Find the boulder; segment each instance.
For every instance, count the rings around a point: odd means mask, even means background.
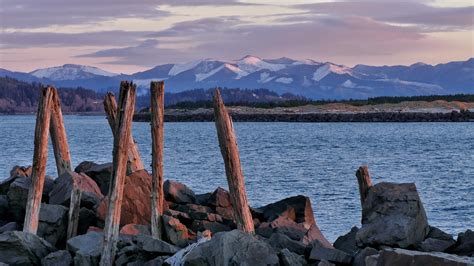
[[[268,243],[276,250],[279,251],[286,249],[290,251],[300,255],[304,255],[305,253],[306,245],[305,245],[301,242],[290,239],[289,237],[283,234],[279,233],[273,233],[269,239],[265,240]]]
[[[84,161],[77,166],[74,171],[78,173],[84,173],[97,183],[103,195],[107,195],[108,193],[110,182],[113,167],[112,163],[97,164],[93,162],[88,161]]]
[[[430,230],[428,235],[424,241],[420,244],[419,250],[428,252],[435,251],[442,252],[448,249],[453,246],[456,242],[451,235],[446,233],[439,229],[435,227],[430,227]]]
[[[177,219],[167,215],[163,215],[162,217],[163,221],[164,235],[164,239],[168,241],[170,243],[177,246],[181,247],[185,247],[189,242],[189,236],[187,227],[183,224]]]
[[[474,256],[474,231],[470,230],[468,230],[464,232],[459,234],[457,240],[456,247],[451,251],[454,253],[459,255],[468,256]]]
[[[22,229],[20,225],[16,222],[10,222],[0,227],[0,234],[5,232],[10,231],[20,230]]]
[[[356,240],[356,235],[358,231],[358,227],[352,227],[350,231],[345,235],[341,236],[337,238],[333,245],[335,248],[343,251],[349,254],[354,254],[360,249],[357,247]]]
[[[142,234],[147,235],[151,235],[151,230],[149,225],[129,224],[127,224],[120,229],[120,234],[127,235],[137,235]]]
[[[0,195],[0,216],[3,221],[3,218],[7,217],[9,208],[8,200],[7,195]]]
[[[32,167],[30,166],[26,167],[18,166],[14,166],[10,172],[10,177],[5,179],[0,182],[0,194],[4,194],[3,195],[7,194],[11,184],[12,183],[18,178],[25,177],[30,177],[32,172]]]
[[[309,259],[313,261],[318,261],[325,260],[338,264],[350,264],[352,260],[352,256],[349,254],[345,252],[338,250],[334,248],[330,248],[326,247],[321,243],[317,240],[316,240],[311,243],[311,250],[309,255]]]
[[[279,201],[253,210],[255,215],[258,218],[260,215],[262,221],[270,222],[280,217],[286,217],[298,223],[305,223],[309,225],[316,224],[310,200],[309,198],[301,195],[298,196],[290,197]]]
[[[201,232],[206,230],[210,230],[213,234],[218,232],[229,231],[232,229],[230,227],[225,225],[218,222],[212,222],[204,220],[194,220],[189,228],[195,232]]]
[[[280,264],[283,266],[302,266],[307,264],[306,259],[305,261],[304,256],[299,255],[285,248],[280,251],[279,256],[280,260]]]
[[[159,256],[155,258],[146,262],[146,263],[142,265],[146,266],[160,266],[164,265],[165,260],[169,257],[167,256]]]
[[[173,245],[167,243],[161,240],[153,238],[153,237],[146,235],[137,235],[134,239],[134,241],[140,250],[142,250],[145,252],[151,253],[155,255],[171,255],[175,253],[179,250],[179,248]]]
[[[195,203],[196,201],[196,197],[194,192],[184,184],[174,181],[170,180],[166,180],[164,183],[164,190],[165,198],[167,201],[171,201],[171,202],[184,204],[189,203]]]
[[[151,202],[150,198],[151,192],[151,175],[145,170],[138,170],[127,176],[125,181],[123,195],[120,225],[133,224],[142,224],[146,225],[150,224],[151,210]],[[104,222],[105,218],[108,206],[108,197],[106,197],[101,202],[97,210],[98,217]]]
[[[0,262],[2,262],[11,265],[39,265],[42,258],[46,257],[50,253],[56,251],[54,247],[46,241],[33,234],[19,231],[10,231],[0,234]]]
[[[195,196],[196,200],[196,204],[202,205],[206,205],[208,201],[208,200],[212,193],[206,193],[202,194],[196,194]]]
[[[423,252],[403,249],[397,248],[393,249],[389,248],[381,251],[377,261],[377,265],[402,265],[406,266],[429,265],[458,266],[474,265],[474,258],[470,257],[463,257],[445,253],[437,252]]]
[[[89,177],[83,173],[79,174],[71,171],[67,171],[55,180],[54,186],[50,194],[50,198],[49,203],[52,204],[63,205],[69,207],[70,201],[71,192],[74,186],[74,183],[77,184],[82,192],[81,201],[81,207],[85,207],[91,209],[101,201],[104,197],[96,183]]]
[[[316,265],[321,266],[335,266],[337,265],[326,260],[322,260]]]
[[[59,250],[48,255],[41,260],[41,265],[44,266],[67,266],[72,264],[72,258],[69,252],[65,250]]]
[[[50,243],[54,246],[62,240],[64,245],[67,230],[68,214],[68,208],[61,205],[54,205],[42,203],[40,207],[39,222],[37,234],[44,239]]]
[[[89,232],[86,234],[77,236],[72,238],[67,241],[67,247],[70,252],[74,255],[74,265],[98,265],[100,258],[104,235],[103,237],[103,233],[97,232]]]
[[[263,241],[256,238],[251,235],[238,230],[234,230],[229,232],[223,232],[215,234],[212,239],[194,247],[184,258],[183,264],[186,265],[269,265],[278,265],[279,259],[276,253],[270,245]]]
[[[400,184],[384,182],[374,185],[369,189],[367,197],[362,206],[362,226],[356,235],[357,244],[360,246],[372,246],[376,247],[381,245],[399,247],[406,247],[419,245],[425,238],[429,232],[429,228],[424,208],[417,191],[414,183],[408,183]]]
[[[366,247],[358,252],[354,257],[352,264],[352,266],[366,266],[366,259],[368,256],[377,255],[378,255],[379,252],[375,249],[370,247]]]
[[[87,233],[89,227],[93,226],[97,226],[97,217],[96,213],[92,210],[84,207],[81,207],[79,213],[79,221],[78,225],[77,234],[79,235]]]
[[[209,206],[218,207],[222,207],[224,208],[231,207],[231,203],[230,196],[229,192],[224,189],[220,187],[218,187],[209,197],[207,200],[205,205]]]

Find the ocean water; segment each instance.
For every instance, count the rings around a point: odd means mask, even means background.
[[[301,194],[310,197],[318,225],[330,242],[349,231],[351,227],[360,225],[361,213],[355,170],[361,165],[367,164],[374,183],[385,181],[398,182],[415,182],[428,216],[429,223],[454,235],[469,228],[474,230],[474,123],[235,123],[247,191],[251,206],[257,207],[291,196]],[[218,186],[227,188],[223,162],[220,154],[214,123],[165,123],[165,179],[173,179],[185,183],[197,193],[211,192]],[[74,166],[85,160],[101,163],[110,162],[112,157],[112,135],[104,116],[64,116]],[[0,116],[0,180],[9,176],[10,169],[15,165],[31,165],[33,153],[34,116]],[[149,123],[133,123],[133,133],[148,170],[151,159],[151,144]],[[54,156],[50,145],[47,174],[55,176]]]

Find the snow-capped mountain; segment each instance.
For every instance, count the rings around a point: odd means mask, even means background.
[[[434,65],[436,66],[418,63],[410,66],[376,66],[358,65],[353,68],[328,62],[318,62],[310,59],[298,60],[284,57],[276,59],[264,59],[249,55],[240,59],[234,60],[204,59],[184,63],[159,65],[149,70],[128,75],[111,73],[94,67],[75,65],[66,65],[36,70],[30,73],[13,72],[6,70],[0,69],[0,76],[10,76],[22,80],[42,82],[64,87],[75,87],[80,86],[100,91],[115,90],[121,80],[133,80],[139,87],[139,94],[143,94],[148,92],[150,82],[154,80],[165,80],[167,92],[178,92],[198,88],[226,87],[255,89],[264,88],[280,93],[290,93],[316,99],[364,98],[378,96],[402,96],[465,93],[474,93],[474,58],[465,61]]]

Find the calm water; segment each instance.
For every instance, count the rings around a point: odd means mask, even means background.
[[[248,194],[252,206],[259,206],[276,201],[288,196],[301,194],[310,196],[318,224],[325,235],[332,241],[360,223],[360,206],[355,171],[361,164],[367,164],[374,181],[415,182],[423,200],[430,224],[454,234],[469,228],[474,230],[474,123],[324,123],[320,124],[290,123],[235,123]],[[227,187],[223,164],[213,123],[166,123],[165,128],[165,177],[183,182],[199,193],[212,191],[218,186]],[[65,120],[74,166],[85,159],[103,163],[111,161],[112,139],[110,130],[104,117],[66,116]],[[31,165],[35,118],[31,116],[0,116],[0,179],[7,177],[13,165]],[[134,123],[133,132],[145,162],[148,166],[151,160],[150,129],[148,123]],[[55,176],[54,157],[50,146],[48,166],[48,174]]]

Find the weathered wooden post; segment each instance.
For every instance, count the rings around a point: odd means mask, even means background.
[[[356,172],[357,181],[358,181],[360,196],[361,204],[362,206],[364,202],[367,197],[368,191],[371,186],[372,188],[372,183],[370,175],[369,176],[368,166],[361,166]]]
[[[42,195],[45,177],[48,148],[48,138],[50,125],[52,98],[53,91],[52,87],[47,87],[41,89],[36,120],[34,146],[33,164],[32,169],[31,182],[28,193],[28,197],[23,231],[36,234],[38,226],[39,214]]]
[[[117,105],[114,94],[112,92],[108,92],[105,97],[104,102],[104,108],[107,115],[107,118],[113,134],[116,135],[116,127],[117,109]],[[130,135],[129,145],[128,152],[128,159],[129,167],[132,172],[143,169],[145,168],[143,163],[141,159],[137,144],[135,142],[132,135]]]
[[[214,110],[215,122],[221,153],[224,161],[231,201],[238,229],[253,234],[254,232],[254,223],[250,211],[245,186],[244,178],[241,167],[240,158],[237,142],[233,126],[232,120],[222,100],[219,89],[216,89],[214,96]]]
[[[113,169],[111,179],[107,212],[105,220],[104,235],[100,265],[113,265],[116,249],[116,244],[118,237],[121,212],[121,205],[123,197],[123,192],[127,168],[127,162],[132,123],[132,119],[134,112],[136,86],[132,83],[124,81],[120,85],[119,108],[117,113],[116,130],[114,135],[113,158]]]
[[[152,210],[151,225],[152,236],[161,240],[162,234],[162,220],[164,198],[163,185],[164,181],[163,172],[163,160],[164,138],[164,82],[151,82],[150,88],[151,92],[151,125],[152,147],[152,199],[151,206]]]
[[[65,130],[61,108],[60,99],[57,90],[54,88],[52,88],[52,104],[51,115],[50,132],[56,163],[58,174],[60,176],[68,170],[72,171],[71,170],[71,160],[69,148],[67,140],[66,130]]]
[[[77,235],[77,231],[79,219],[80,206],[81,200],[82,192],[80,188],[80,183],[75,183],[77,182],[75,181],[80,182],[80,179],[74,181],[74,186],[72,191],[71,192],[70,203],[69,216],[67,232],[67,240]]]

